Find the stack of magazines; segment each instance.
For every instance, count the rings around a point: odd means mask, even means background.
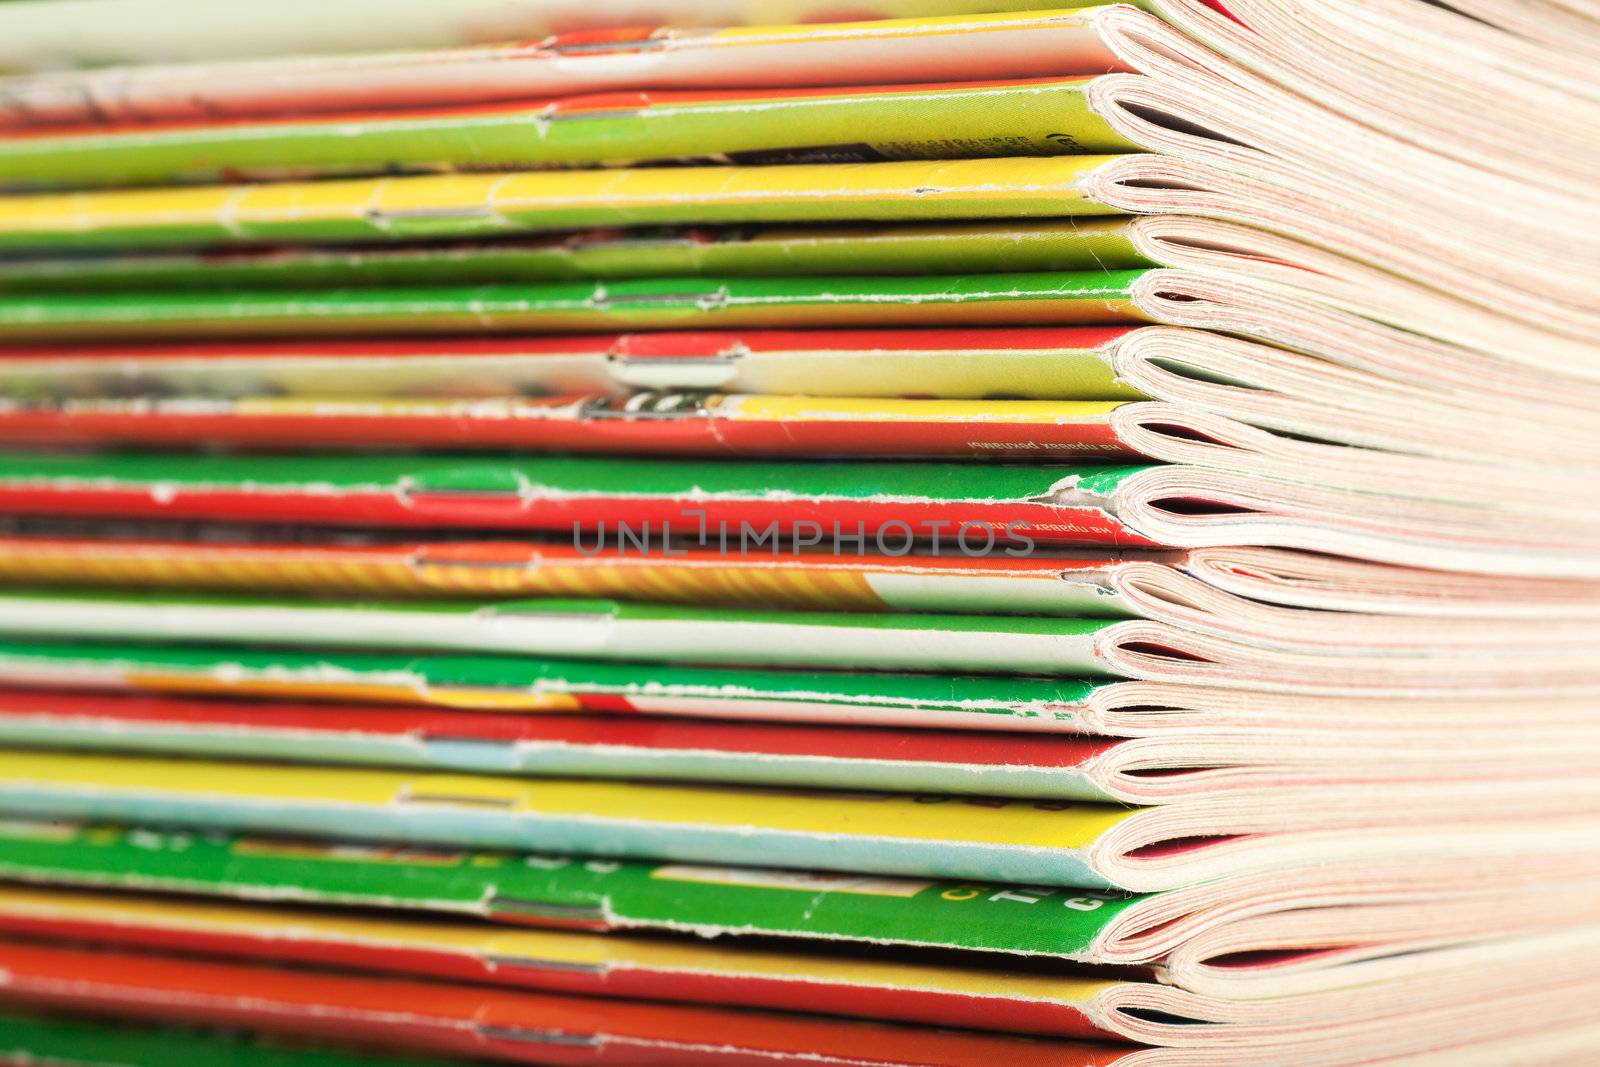
[[[1026,2],[703,0],[658,12],[623,0],[303,0],[203,6],[178,0],[16,0],[1,8],[0,240],[0,1062],[117,1067],[443,1067],[447,1064],[849,1064],[855,1067],[1495,1067],[1593,1063],[1600,1040],[1600,152],[1600,15],[1575,1],[1179,0],[1033,11]]]

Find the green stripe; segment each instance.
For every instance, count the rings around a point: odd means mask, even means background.
[[[79,1067],[466,1067],[465,1061],[448,1061],[347,1052],[329,1048],[308,1047],[299,1042],[278,1047],[262,1036],[221,1034],[213,1029],[201,1031],[177,1028],[7,1014],[0,1014],[0,1058],[14,1057],[25,1063]]]
[[[184,487],[241,488],[247,485],[276,491],[333,489],[349,491],[513,494],[526,491],[685,498],[686,508],[707,495],[735,499],[782,499],[786,497],[857,500],[879,498],[935,501],[1026,501],[1050,492],[1052,487],[1070,478],[1079,497],[1113,494],[1121,482],[1148,467],[1085,467],[932,463],[879,463],[720,461],[575,457],[487,460],[480,457],[317,454],[289,456],[138,453],[66,454],[0,451],[0,480],[7,482],[107,482]]]
[[[427,616],[474,616],[509,618],[543,615],[616,619],[620,622],[683,623],[739,623],[754,626],[828,627],[865,630],[1000,633],[1024,635],[1090,635],[1118,622],[1114,619],[919,613],[875,614],[860,612],[794,611],[626,602],[604,599],[557,598],[508,600],[364,600],[178,591],[53,589],[0,588],[0,609],[19,600],[46,600],[72,604],[136,605],[182,608],[301,610]],[[28,611],[0,612],[0,631],[32,632]]]
[[[595,231],[539,240],[392,247],[280,248],[220,255],[190,254],[79,257],[0,261],[0,292],[33,292],[129,290],[491,284],[662,275],[779,275],[1077,271],[1137,268],[1156,265],[1136,251],[1123,219],[1043,221],[1024,227],[1006,223],[854,228]]]
[[[500,914],[552,921],[609,917],[619,926],[672,927],[962,949],[1083,957],[1116,916],[1147,897],[1085,890],[1033,890],[1041,901],[991,899],[1001,888],[934,880],[904,897],[822,889],[812,885],[754,886],[671,877],[672,868],[633,860],[589,864],[562,857],[527,857],[488,852],[418,855],[278,849],[270,841],[211,833],[166,835],[147,831],[30,832],[27,823],[0,823],[0,874],[57,883],[123,885],[260,899],[292,886],[319,901],[440,912],[479,911],[485,904]]]
[[[0,679],[16,678],[36,669],[168,673],[200,678],[216,676],[245,679],[260,677],[311,683],[328,681],[330,673],[346,681],[403,683],[421,689],[475,689],[562,694],[689,696],[848,704],[925,711],[953,711],[1036,717],[1051,709],[1083,703],[1098,686],[1073,679],[823,671],[702,668],[652,663],[646,672],[637,664],[499,656],[403,656],[379,653],[274,651],[197,646],[0,641]]]
[[[1140,317],[1124,305],[1143,270],[1002,273],[976,275],[701,278],[673,276],[586,283],[305,290],[153,292],[0,297],[0,329],[18,339],[149,333],[176,327],[228,336],[260,330],[322,333],[363,328],[404,331],[699,329],[746,324],[850,324],[866,309],[878,324],[920,325],[927,309],[956,306],[973,309],[961,321],[984,324],[1000,309],[1008,309],[1007,322],[1022,314],[1032,324],[1126,321]]]

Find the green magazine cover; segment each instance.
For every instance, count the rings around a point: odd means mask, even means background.
[[[64,341],[127,337],[157,338],[343,335],[648,330],[703,330],[730,327],[791,328],[795,327],[1091,324],[1145,319],[1132,303],[1132,290],[1143,271],[1113,271],[1007,273],[990,275],[628,278],[608,281],[388,288],[71,293],[0,296],[0,333],[13,340]]]
[[[880,226],[642,228],[595,230],[496,241],[334,246],[293,246],[144,254],[0,259],[0,292],[285,288],[535,283],[543,281],[683,275],[764,276],[910,274],[1119,270],[1157,265],[1134,249],[1125,219],[1040,219],[1025,225],[1007,222]]]
[[[39,643],[0,641],[0,683],[15,685],[294,698],[505,711],[609,711],[919,727],[1075,732],[1085,730],[1084,711],[1102,685],[1075,679],[1018,677],[704,668],[657,663],[644,678],[635,664],[584,660],[545,660],[522,656],[412,656],[352,651],[263,650],[202,645]]]
[[[510,923],[585,929],[693,933],[702,936],[779,937],[1095,960],[1101,940],[1119,917],[1149,897],[1074,889],[1021,889],[967,882],[910,880],[834,873],[576,858],[572,857],[45,822],[0,821],[0,877],[28,882],[472,916]]]
[[[494,654],[763,666],[920,669],[1075,676],[1113,674],[1104,658],[1103,642],[1129,624],[1112,619],[906,613],[801,612],[594,600],[351,600],[170,592],[0,589],[0,633],[57,639],[223,643]]]
[[[63,1016],[23,1015],[11,1009],[0,1012],[0,1062],[33,1067],[218,1067],[473,1067],[468,1061],[430,1059],[345,1050],[293,1040],[275,1040],[257,1035],[223,1032],[210,1027],[186,1028]]]

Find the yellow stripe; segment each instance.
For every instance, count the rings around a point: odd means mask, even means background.
[[[777,44],[789,42],[846,41],[858,39],[891,39],[1044,28],[1065,22],[1083,23],[1085,12],[1082,8],[1048,11],[1030,11],[1018,13],[961,14],[933,17],[905,17],[866,22],[852,22],[736,27],[720,29],[706,39],[713,44],[741,46]],[[898,7],[910,13],[926,7],[925,0],[904,0]],[[886,9],[885,0],[877,0],[874,6],[878,11]],[[983,47],[975,41],[973,47]]]
[[[38,752],[0,751],[0,787],[16,790],[38,785],[109,795],[123,793],[203,803],[207,798],[389,808],[406,797],[416,804],[434,798],[500,804],[505,811],[535,816],[578,817],[651,823],[928,841],[962,841],[1000,846],[1082,849],[1136,812],[1106,806],[956,798],[927,802],[909,796],[680,786],[601,781],[533,780],[461,775],[421,775],[361,768],[297,767]]]
[[[577,561],[526,568],[437,563],[414,566],[390,557],[364,558],[341,553],[208,551],[205,545],[186,546],[159,554],[140,548],[119,549],[113,542],[91,550],[12,548],[0,542],[0,582],[124,585],[377,593],[398,595],[433,594],[539,595],[619,598],[660,602],[755,603],[842,609],[883,609],[887,606],[870,585],[874,569],[764,564],[759,561],[722,564],[681,564],[657,557],[624,562]]]
[[[851,218],[853,202],[870,202],[879,218],[924,216],[930,204],[1008,204],[1020,215],[1119,214],[1112,209],[1082,199],[1078,180],[1113,156],[1060,156],[1052,157],[753,167],[654,168],[443,175],[213,187],[172,187],[0,198],[0,233],[46,237],[112,228],[161,226],[249,228],[268,224],[347,221],[367,226],[374,217],[477,217],[493,223],[498,216],[541,215],[532,225],[564,223],[572,211],[602,212],[617,222],[749,218],[753,206],[789,205],[782,218]]]
[[[326,682],[280,681],[258,678],[228,681],[206,676],[171,673],[154,670],[134,670],[126,674],[126,683],[133,688],[145,691],[186,694],[220,694],[269,696],[281,699],[304,699],[362,703],[433,703],[419,700],[417,691],[406,687]]]
[[[419,691],[408,686],[322,681],[281,681],[258,676],[233,680],[210,676],[135,670],[124,675],[124,684],[141,691],[187,694],[221,694],[337,702],[420,705],[488,711],[557,713],[583,710],[579,698],[560,693],[457,687],[440,687]]]
[[[8,197],[0,197],[0,232],[23,234],[64,234],[131,224],[148,225],[156,221],[166,225],[213,225],[223,214],[235,191],[228,187],[192,187]]]
[[[826,398],[783,396],[749,395],[738,397],[728,412],[736,421],[777,420],[800,421],[874,421],[931,423],[1057,425],[1101,421],[1124,402],[1114,401],[941,400],[929,399],[907,400],[860,398]]]

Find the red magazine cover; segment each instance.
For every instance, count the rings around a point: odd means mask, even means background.
[[[534,1064],[645,1067],[753,1067],[782,1063],[894,1067],[1096,1067],[1115,1063],[1124,1047],[899,1026],[756,1011],[716,1009],[538,993],[331,972],[301,970],[19,942],[0,942],[0,992],[13,1003],[168,1021],[201,1022],[365,1042],[420,1051]]]

